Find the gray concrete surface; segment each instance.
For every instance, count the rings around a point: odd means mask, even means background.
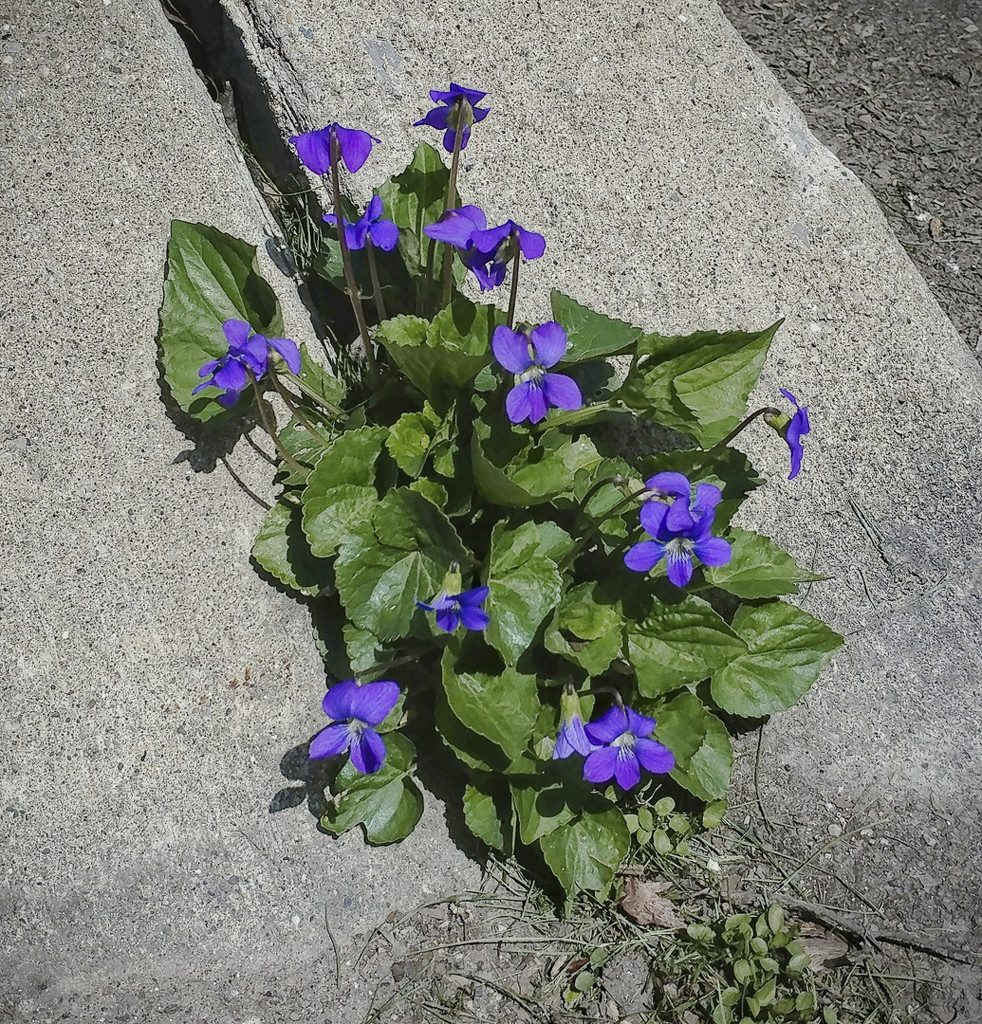
[[[803,116],[714,5],[685,0],[567,5],[528,1],[458,8],[408,0],[326,7],[315,0],[224,0],[271,92],[285,133],[336,121],[367,129],[384,140],[355,184],[364,192],[405,163],[423,130],[407,127],[429,107],[425,90],[453,81],[487,91],[492,113],[474,132],[460,186],[464,197],[545,234],[550,248],[524,275],[519,315],[545,318],[549,288],[558,287],[601,310],[661,332],[760,327],[786,316],[756,398],[769,404],[783,385],[809,404],[813,426],[802,475],[787,483],[787,454],[761,426],[741,442],[773,483],[750,503],[743,518],[834,578],[810,588],[802,602],[847,635],[847,648],[802,705],[768,725],[760,787],[772,814],[791,823],[800,853],[849,825],[884,819],[878,831],[853,839],[842,868],[902,925],[948,946],[979,948],[982,934],[979,900],[982,731],[978,526],[982,453],[978,431],[982,384],[979,368],[898,243],[869,192],[809,131]]]
[[[176,35],[155,2],[51,1],[5,8],[0,18],[0,103],[3,113],[0,269],[0,477],[3,499],[0,533],[0,730],[0,1020],[232,1022],[301,1019],[319,1023],[349,1019],[369,982],[347,972],[357,991],[336,992],[327,915],[344,958],[355,952],[355,934],[371,929],[391,913],[475,881],[478,870],[452,845],[439,803],[431,799],[419,831],[399,848],[371,849],[356,834],[337,840],[319,833],[305,806],[271,815],[270,801],[292,782],[280,772],[281,758],[321,727],[324,680],[305,610],[267,585],[249,565],[250,542],[263,515],[220,464],[214,472],[194,472],[181,456],[190,446],[164,413],[157,381],[154,342],[169,219],[203,220],[262,245],[267,225],[244,166]],[[309,322],[292,289],[263,255],[263,271],[280,292],[289,333],[312,344]],[[241,443],[228,461],[256,490],[266,490],[266,467]]]
[[[260,514],[223,471],[196,474],[176,458],[187,446],[160,407],[152,352],[168,218],[198,218],[261,241],[264,219],[217,116],[154,1],[52,1],[8,12],[0,86],[5,111],[2,357],[4,516],[0,628],[7,657],[2,765],[4,997],[22,1019],[244,1021],[348,1019],[349,993],[334,993],[325,910],[347,955],[354,934],[431,893],[473,881],[474,870],[453,847],[433,801],[416,836],[382,852],[317,835],[305,810],[267,815],[283,754],[318,729],[321,677],[302,611],[269,589],[248,567],[248,544]],[[452,10],[413,1],[327,6],[313,0],[225,0],[267,82],[286,134],[338,120],[384,138],[358,181],[364,191],[404,164],[424,130],[406,127],[426,110],[425,90],[454,80],[487,90],[493,111],[468,149],[463,194],[548,236],[550,250],[525,274],[521,314],[543,317],[554,285],[602,310],[660,331],[760,326],[786,315],[758,397],[785,385],[809,403],[813,425],[801,478],[784,483],[786,455],[761,428],[744,445],[773,481],[744,518],[835,578],[812,587],[802,601],[847,635],[848,647],[801,707],[769,725],[760,785],[771,814],[796,820],[804,842],[858,813],[888,818],[899,841],[861,838],[866,890],[914,929],[939,928],[947,945],[977,942],[979,769],[978,518],[980,372],[861,185],[809,133],[799,113],[713,5],[677,0],[576,5],[526,2]],[[257,487],[264,474],[245,450],[231,460]],[[910,859],[927,860],[934,888],[915,885]],[[301,312],[289,301],[286,320],[302,339]]]

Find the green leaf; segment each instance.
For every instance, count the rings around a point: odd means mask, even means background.
[[[761,332],[701,332],[687,336],[669,337],[648,334],[639,343],[638,352],[642,353],[615,396],[631,408],[650,416],[663,425],[693,435],[705,448],[714,445],[736,427],[745,414],[747,398],[758,379],[772,339],[783,321],[779,321]]]
[[[626,855],[630,844],[630,835],[622,813],[615,807],[611,806],[600,812],[585,812],[566,826],[543,837],[538,841],[546,863],[569,895],[583,891],[605,894],[617,869]]]
[[[741,598],[751,600],[798,593],[798,584],[826,578],[802,569],[793,558],[770,539],[754,532],[732,528],[727,537],[732,547],[732,558],[726,565],[707,569],[705,575],[708,582]]]
[[[426,599],[436,594],[452,562],[466,563],[471,560],[447,518],[423,496],[406,488],[390,491],[375,509],[374,532],[366,523],[352,532],[340,547],[335,568],[338,590],[350,621],[384,640],[396,639],[407,634],[416,611],[416,598]]]
[[[194,396],[190,393],[201,381],[198,371],[205,362],[222,358],[229,348],[222,327],[226,319],[240,319],[249,323],[255,331],[274,338],[283,334],[283,328],[278,302],[273,291],[256,270],[256,250],[254,246],[209,226],[176,220],[171,223],[159,333],[160,357],[164,378],[176,403],[183,411],[204,422],[228,412],[217,400],[221,389],[211,387]]]
[[[323,558],[330,558],[346,540],[371,518],[378,503],[378,495],[375,485],[375,464],[386,434],[384,428],[366,426],[344,432],[319,458],[316,467],[310,474],[301,498],[303,506],[303,528],[314,554]]]
[[[439,692],[436,697],[434,714],[436,728],[442,742],[467,766],[481,772],[505,772],[509,766],[509,762],[499,747],[467,727],[454,715],[447,701],[445,693]]]
[[[656,736],[675,756],[676,766],[670,774],[674,781],[705,802],[724,798],[728,791],[733,759],[729,735],[723,723],[705,709],[698,697],[690,693],[683,693],[658,709],[650,709],[657,717]]]
[[[475,422],[471,450],[475,481],[484,497],[495,504],[522,508],[547,501],[571,491],[574,478],[580,472],[591,473],[604,461],[591,439],[585,436],[573,438],[559,430],[549,429],[539,435],[525,435],[509,425],[503,409],[497,407],[493,400]]]
[[[333,585],[333,574],[330,563],[313,555],[302,528],[302,510],[299,504],[280,499],[269,511],[254,542],[252,556],[260,566],[288,587],[307,596],[314,596]]]
[[[463,809],[465,821],[471,832],[491,848],[506,854],[510,845],[510,826],[506,835],[495,797],[493,776],[478,776],[466,785],[463,798]]]
[[[452,305],[441,310],[430,324],[416,317],[400,316],[383,322],[377,329],[377,336],[401,371],[443,412],[452,404],[462,389],[471,384],[480,371],[490,363],[490,342],[495,327],[504,321],[504,314],[495,307],[475,304],[464,298],[456,298]]]
[[[390,454],[401,470],[409,476],[414,478],[418,477],[426,460],[435,431],[440,422],[428,405],[423,412],[406,412],[389,429],[386,446]]]
[[[514,664],[529,648],[542,622],[559,600],[562,593],[562,578],[555,560],[539,553],[540,545],[529,537],[537,532],[533,523],[514,531],[508,530],[508,523],[498,523],[493,530],[487,584],[490,589],[488,605],[490,622],[485,632],[487,642],[501,653],[507,664]]]
[[[620,354],[630,349],[642,335],[642,330],[624,322],[606,317],[580,304],[558,291],[552,290],[551,297],[553,317],[567,332],[568,347],[562,361],[566,366],[598,358]]]
[[[684,685],[699,682],[746,651],[746,645],[706,601],[693,595],[687,595],[675,603],[667,604],[656,601],[651,611],[641,623],[627,625],[628,657],[635,669],[639,691],[646,697],[655,697]]]
[[[298,376],[305,386],[328,405],[340,408],[345,398],[345,388],[343,383],[322,365],[311,357],[305,345],[301,344],[299,348],[301,359],[301,369]],[[287,376],[285,380],[290,383],[291,377]]]
[[[512,781],[511,788],[512,801],[517,814],[522,842],[528,845],[564,826],[575,817],[577,812],[567,804],[565,784],[559,783],[545,787],[541,779],[536,779],[532,785],[522,785]]]
[[[385,736],[386,760],[379,772],[368,775],[359,774],[349,760],[339,774],[334,787],[340,792],[321,820],[322,827],[335,834],[340,834],[358,825],[363,827],[367,841],[374,845],[387,844],[403,839],[412,832],[422,813],[423,801],[420,791],[408,776],[415,758],[415,749],[410,741],[399,733],[391,733]]]
[[[449,173],[436,149],[424,142],[417,146],[411,162],[405,171],[386,182],[377,192],[383,200],[386,216],[395,222],[400,229],[399,250],[411,275],[417,276],[425,269],[427,249],[431,242],[423,232],[423,227],[436,222],[444,214]],[[439,255],[443,247],[438,245],[435,250]]]
[[[601,675],[621,652],[623,644],[624,619],[620,602],[610,596],[605,585],[598,583],[586,583],[573,588],[562,599],[545,637],[545,646],[552,651],[583,667],[591,675]]]
[[[498,675],[482,672],[461,670],[449,649],[444,653],[442,679],[448,703],[454,715],[464,726],[500,747],[511,762],[517,759],[526,751],[532,736],[540,706],[535,676],[522,674],[510,666]]]
[[[818,619],[792,605],[777,600],[758,606],[740,606],[733,620],[733,629],[747,643],[747,652],[716,671],[712,681],[712,696],[719,706],[730,713],[746,717],[762,717],[792,706],[813,684],[833,653],[843,642],[843,638]]]

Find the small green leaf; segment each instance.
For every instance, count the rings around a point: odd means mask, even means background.
[[[562,578],[555,560],[537,553],[539,545],[528,545],[528,530],[509,531],[506,524],[497,524],[493,531],[487,583],[490,589],[488,605],[491,620],[485,632],[486,640],[501,653],[507,664],[514,664],[529,647],[546,615],[554,608],[562,593]]]
[[[653,697],[669,692],[683,685],[700,681],[746,652],[746,645],[707,602],[693,595],[688,595],[673,604],[656,603],[643,622],[628,626],[627,638],[629,658],[635,669],[639,690],[644,696]]]
[[[587,583],[574,588],[567,593],[558,606],[552,622],[545,635],[545,646],[550,650],[585,668],[590,675],[601,675],[622,651],[624,622],[620,601],[612,600],[601,583]]]
[[[399,733],[390,733],[385,737],[386,761],[378,772],[368,775],[359,774],[349,760],[340,773],[335,785],[339,793],[321,820],[322,827],[335,834],[340,834],[358,825],[363,827],[367,841],[377,845],[395,842],[410,834],[421,816],[423,804],[422,795],[408,775],[415,759],[415,749],[410,741]]]
[[[528,747],[540,708],[540,704],[535,676],[522,674],[512,667],[497,675],[482,672],[461,670],[449,648],[443,655],[443,685],[449,706],[455,716],[464,726],[500,747],[511,761],[521,756]]]
[[[826,578],[802,569],[791,555],[785,552],[770,539],[754,532],[732,528],[727,537],[732,547],[732,558],[726,565],[707,569],[705,578],[708,582],[741,598],[751,600],[798,593],[798,584]]]
[[[717,704],[728,712],[746,717],[762,717],[791,706],[810,688],[835,650],[842,644],[843,638],[819,620],[790,604],[778,600],[754,607],[742,605],[733,619],[733,629],[746,642],[748,651],[713,673],[712,694]]]
[[[753,975],[753,970],[749,962],[743,958],[735,962],[733,966],[733,972],[735,980],[741,985],[745,985],[749,982]]]
[[[587,891],[603,894],[608,890],[615,871],[620,865],[630,846],[630,837],[623,815],[616,807],[611,806],[604,810],[596,812],[585,812],[564,827],[542,837],[539,842],[545,861],[567,893],[571,895],[579,891]]]
[[[385,441],[387,450],[401,470],[412,478],[418,477],[426,460],[436,427],[440,422],[430,411],[403,413],[391,427]]]
[[[505,834],[494,794],[494,780],[488,776],[478,776],[466,785],[463,798],[463,809],[465,821],[471,832],[491,848],[506,854],[510,840]]]
[[[282,336],[283,327],[276,295],[256,270],[256,250],[254,246],[209,226],[176,220],[171,222],[163,300],[160,310],[160,355],[164,378],[176,403],[185,412],[204,422],[228,412],[216,399],[223,392],[218,388],[209,388],[192,397],[191,391],[202,382],[198,371],[205,362],[222,358],[229,348],[222,327],[227,318],[247,321],[256,332],[272,337]]]
[[[606,317],[578,303],[555,289],[551,294],[553,318],[566,330],[568,347],[562,361],[566,366],[594,359],[620,354],[629,350],[642,335],[642,330],[624,322]]]
[[[377,336],[399,368],[434,404],[442,412],[446,411],[458,396],[461,389],[470,384],[478,374],[490,361],[491,337],[496,326],[504,322],[504,314],[493,306],[475,304],[463,298],[456,298],[451,306],[440,311],[431,323],[409,316],[401,316],[382,322],[377,329]]]
[[[772,977],[756,990],[753,997],[761,1008],[769,1005],[774,1001],[776,992],[776,980]]]
[[[811,965],[811,957],[806,953],[798,953],[788,961],[788,972],[800,974]]]
[[[775,934],[781,931],[784,925],[785,917],[784,910],[780,905],[774,904],[767,910],[767,921],[771,932]]]
[[[714,941],[716,937],[714,930],[706,924],[698,923],[690,923],[686,929],[688,936],[694,941],[700,943],[709,943]]]
[[[395,222],[400,229],[399,248],[410,274],[418,276],[425,269],[427,251],[432,241],[422,232],[425,226],[435,223],[444,212],[449,173],[438,151],[428,144],[420,143],[417,147],[411,162],[405,171],[386,182],[377,192],[383,200],[386,216]],[[437,246],[438,253],[442,246]]]
[[[720,799],[709,803],[703,811],[702,820],[703,827],[708,830],[712,830],[718,828],[722,823],[728,808],[727,799]]]
[[[682,693],[656,711],[656,737],[675,755],[676,765],[670,776],[681,786],[702,800],[714,800],[727,796],[733,760],[729,734],[722,722],[705,709],[698,697],[690,693]]]
[[[666,818],[672,813],[676,805],[675,800],[671,797],[663,797],[658,800],[654,806],[655,813],[661,818]]]
[[[313,555],[302,528],[302,510],[299,504],[281,499],[268,512],[254,543],[252,556],[260,566],[288,587],[307,596],[313,596],[333,585],[333,574],[330,563]]]

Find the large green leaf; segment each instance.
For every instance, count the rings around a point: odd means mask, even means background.
[[[442,679],[448,703],[455,717],[467,728],[495,744],[503,750],[510,761],[516,760],[525,752],[533,732],[540,705],[535,677],[521,673],[513,667],[507,667],[500,675],[463,669],[449,649],[444,653]]]
[[[423,232],[424,227],[437,221],[444,214],[449,173],[438,151],[428,144],[420,143],[417,147],[411,162],[405,171],[386,182],[378,191],[383,200],[386,216],[395,222],[400,229],[399,250],[410,273],[415,277],[425,268],[427,251],[431,241]],[[435,251],[439,256],[444,246],[437,244]]]
[[[711,689],[713,698],[720,707],[731,713],[745,717],[761,717],[792,706],[813,684],[832,654],[843,642],[843,638],[818,619],[792,605],[778,600],[756,606],[741,605],[733,620],[732,627],[746,643],[748,651],[714,672]]]
[[[514,664],[530,646],[542,622],[558,601],[562,593],[562,578],[555,560],[541,551],[546,545],[538,539],[537,524],[525,524],[517,530],[508,530],[508,523],[498,523],[493,530],[488,579],[490,622],[485,633],[487,641],[501,653],[507,664]]]
[[[418,599],[428,600],[437,593],[452,562],[467,563],[472,559],[444,514],[419,493],[405,488],[389,492],[375,510],[374,531],[366,522],[341,544],[335,566],[338,590],[350,621],[385,641],[408,635]]]
[[[320,822],[329,833],[340,834],[358,825],[363,827],[367,841],[375,845],[387,844],[403,839],[412,832],[422,813],[423,803],[422,794],[409,776],[415,759],[415,749],[410,741],[398,732],[385,735],[386,761],[378,772],[366,775],[359,773],[349,760],[339,774],[334,787],[339,793]]]
[[[609,594],[602,583],[584,583],[570,590],[562,599],[545,637],[545,646],[550,650],[583,667],[591,675],[600,675],[621,652],[623,644],[624,617],[620,602]]]
[[[257,563],[289,588],[307,596],[313,596],[333,586],[333,573],[329,561],[314,556],[302,529],[302,510],[298,503],[280,499],[269,511],[254,542],[252,554]]]
[[[310,474],[302,496],[304,529],[314,554],[323,558],[330,558],[343,542],[371,518],[378,503],[378,495],[375,485],[375,463],[386,435],[385,428],[365,426],[350,430],[339,436],[319,459],[315,468]]]
[[[705,708],[697,696],[690,693],[682,693],[664,705],[654,708],[643,705],[641,709],[657,718],[655,737],[672,751],[677,763],[670,776],[681,786],[702,800],[711,801],[727,796],[733,760],[730,738],[725,725]]]
[[[571,807],[566,785],[561,781],[546,785],[542,777],[532,779],[513,779],[510,785],[512,802],[518,818],[521,841],[528,845],[566,825],[582,810],[582,800],[578,800],[579,806]],[[580,770],[578,763],[575,767]]]
[[[218,388],[209,388],[194,396],[190,393],[201,381],[199,370],[204,363],[221,358],[229,349],[222,327],[227,318],[249,322],[254,330],[269,337],[282,336],[283,326],[275,293],[256,271],[256,247],[209,226],[174,220],[171,225],[159,333],[160,355],[164,378],[176,403],[185,412],[204,422],[228,411],[216,401],[221,392]]]
[[[751,600],[798,593],[798,583],[825,579],[801,568],[793,557],[768,538],[754,532],[733,528],[727,535],[732,547],[732,558],[726,565],[706,570],[706,581],[741,598]]]
[[[650,698],[705,679],[746,652],[746,645],[706,601],[693,595],[686,595],[674,604],[667,604],[657,601],[643,622],[628,625],[628,655],[636,673],[639,691]]]
[[[439,312],[431,323],[409,316],[396,317],[383,322],[377,329],[377,336],[401,371],[429,398],[441,413],[447,410],[460,393],[490,361],[490,342],[495,327],[504,321],[504,314],[494,306],[475,304],[459,296],[452,304]]]
[[[630,844],[630,834],[622,813],[613,805],[604,810],[596,812],[586,812],[565,826],[539,839],[539,844],[547,864],[569,895],[583,890],[605,895],[616,870],[626,855]]]
[[[669,337],[648,334],[638,343],[641,356],[632,367],[623,385],[616,394],[628,407],[647,415],[664,425],[692,435],[704,446],[712,446],[724,438],[744,418],[748,394],[758,380],[772,339],[780,325],[781,321],[760,332],[700,332],[689,336]]]
[[[609,318],[586,307],[558,291],[552,290],[551,297],[553,317],[567,332],[568,348],[562,360],[563,364],[575,364],[598,358],[620,354],[629,350],[642,335],[642,331],[625,322]]]

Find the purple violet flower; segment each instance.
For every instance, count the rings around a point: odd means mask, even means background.
[[[362,774],[372,774],[382,767],[386,753],[384,741],[374,728],[384,720],[395,705],[399,697],[399,685],[392,681],[380,681],[359,685],[354,679],[341,682],[331,687],[323,699],[323,711],[334,722],[318,733],[311,742],[309,757],[313,759],[337,755],[349,750],[352,764]]]
[[[429,604],[416,600],[417,606],[426,611],[435,611],[437,627],[447,632],[454,632],[461,622],[466,629],[478,631],[485,629],[489,622],[489,616],[481,606],[487,597],[490,589],[486,586],[482,586],[459,593],[451,594],[444,590]]]
[[[382,218],[383,204],[382,198],[375,194],[364,212],[357,222],[352,223],[344,218],[344,233],[348,249],[353,251],[363,249],[369,238],[374,246],[385,251],[393,250],[398,242],[399,230],[393,221]],[[337,223],[337,216],[331,213],[323,215],[323,220],[330,225],[336,227]]]
[[[199,370],[199,377],[212,376],[191,390],[193,395],[210,386],[221,388],[225,392],[216,399],[227,409],[235,404],[249,383],[249,371],[258,381],[267,373],[270,348],[278,353],[286,363],[291,373],[298,374],[302,368],[298,347],[292,339],[284,338],[269,339],[253,330],[247,322],[230,318],[224,322],[223,329],[228,345],[228,351],[220,359],[207,361]]]
[[[638,542],[625,553],[624,562],[630,570],[648,573],[662,557],[666,557],[668,578],[675,586],[685,587],[693,575],[693,553],[707,566],[718,566],[728,563],[732,554],[729,542],[710,535],[716,507],[721,499],[720,488],[710,484],[699,484],[696,489],[696,500],[690,505],[688,479],[681,474],[663,473],[651,478],[647,483],[650,489],[661,489],[652,482],[661,480],[661,486],[676,488],[664,491],[674,499],[671,505],[656,500],[644,502],[640,514],[641,526],[654,539]],[[691,525],[673,529],[672,523],[683,523],[685,518],[681,513],[674,513],[675,504],[684,503],[686,513],[692,521]],[[678,477],[686,483],[684,489],[679,480],[665,480]]]
[[[464,261],[477,277],[484,291],[503,283],[509,262],[515,258],[515,245],[526,259],[538,259],[545,253],[546,240],[541,234],[527,230],[513,221],[509,220],[495,228],[474,231],[470,239],[474,252]]]
[[[416,126],[429,126],[443,131],[443,146],[447,152],[454,152],[457,131],[462,130],[459,150],[465,149],[469,140],[472,124],[482,121],[490,112],[490,108],[481,109],[476,106],[488,94],[475,90],[467,89],[452,82],[448,91],[430,90],[430,99],[442,105],[430,110],[423,118],[413,124]]]
[[[629,790],[640,782],[642,767],[655,774],[665,774],[675,767],[674,755],[662,744],[649,738],[656,725],[655,719],[640,714],[628,707],[616,706],[609,709],[599,720],[589,723],[585,728],[586,735],[595,747],[585,758],[583,773],[584,779],[594,783],[607,782],[613,777],[622,789]]]
[[[560,701],[560,725],[551,759],[565,759],[575,752],[585,756],[595,749],[595,745],[591,743],[586,734],[579,700],[575,692],[570,689],[563,691]]]
[[[506,399],[506,413],[513,424],[527,419],[533,424],[543,420],[550,405],[567,410],[576,410],[582,406],[582,395],[576,382],[570,376],[545,372],[562,358],[567,348],[567,338],[564,330],[558,323],[551,321],[532,329],[530,333],[514,331],[504,325],[496,327],[492,339],[492,346],[495,357],[503,368],[515,375],[515,386],[510,390]]]
[[[799,473],[801,466],[803,454],[803,449],[800,438],[810,432],[810,425],[808,417],[807,407],[801,407],[793,394],[782,388],[779,392],[794,405],[796,411],[785,428],[783,433],[790,450],[791,458],[791,470],[788,480],[793,480]]]
[[[354,174],[364,165],[371,151],[372,143],[382,141],[365,131],[345,128],[335,122],[321,129],[290,137],[289,142],[294,145],[302,163],[315,174],[322,175],[329,173],[331,165],[331,137],[336,136],[339,146],[341,158],[349,171]]]

